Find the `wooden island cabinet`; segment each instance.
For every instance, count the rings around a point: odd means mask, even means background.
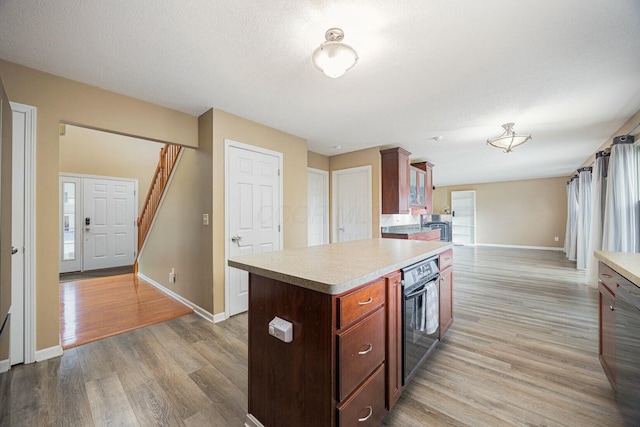
[[[249,404],[246,426],[378,426],[402,392],[402,286],[400,269],[450,249],[452,245],[446,242],[409,242],[397,239],[369,239],[364,240],[234,257],[229,260],[229,265],[249,271],[249,353],[248,358]],[[269,323],[276,317],[292,323],[292,341],[286,342],[270,334]]]
[[[615,298],[615,292],[617,287],[616,278],[616,272],[600,261],[598,274],[599,306],[599,359],[606,375],[613,389],[616,389],[616,343],[615,334],[616,322],[615,309],[616,305]]]

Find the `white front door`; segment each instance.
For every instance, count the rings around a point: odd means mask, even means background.
[[[333,242],[338,242],[371,238],[372,234],[371,166],[360,167],[335,171],[332,173],[333,203]]]
[[[135,205],[135,181],[97,178],[83,178],[83,200],[84,210],[82,222],[84,233],[83,256],[83,270],[89,270],[121,266],[132,265],[135,258],[135,220],[136,216]]]
[[[282,207],[282,181],[280,175],[282,154],[226,140],[226,147],[226,236],[227,258],[239,255],[277,250],[281,249],[282,239],[280,230]],[[246,311],[248,307],[248,272],[226,266],[227,317]]]
[[[329,207],[329,185],[328,172],[311,168],[308,168],[308,184],[307,188],[308,194],[308,246],[320,245],[329,243],[329,229],[328,225]]]
[[[59,272],[64,273],[82,270],[82,195],[83,191],[82,184],[82,178],[77,176],[65,176],[61,175],[59,178],[60,210],[60,228],[59,232],[60,250],[60,255]]]

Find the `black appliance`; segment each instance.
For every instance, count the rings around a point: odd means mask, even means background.
[[[402,324],[403,384],[407,383],[412,376],[438,342],[439,328],[439,307],[438,284],[439,275],[438,262],[437,256],[406,267],[402,271],[403,302],[402,307]]]
[[[421,224],[423,228],[439,229],[441,234],[441,241],[452,242],[452,226],[451,222],[447,221],[426,221]]]
[[[616,391],[616,399],[625,424],[631,426],[640,426],[640,298],[640,288],[631,283],[620,279],[616,293],[616,315]]]

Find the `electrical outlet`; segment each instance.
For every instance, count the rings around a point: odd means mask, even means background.
[[[555,236],[554,239],[555,242],[559,242],[559,237],[557,236]]]
[[[171,271],[169,274],[169,283],[175,283],[176,276],[175,274],[175,270],[173,267]]]
[[[209,224],[209,215],[205,213],[202,217],[202,221],[203,225],[208,226]]]

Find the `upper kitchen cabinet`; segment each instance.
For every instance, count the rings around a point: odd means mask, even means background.
[[[433,213],[433,164],[426,162],[415,163],[410,165],[410,192],[409,207],[414,213],[429,214]]]
[[[382,182],[382,214],[406,214],[410,213],[409,202],[409,172],[410,168],[409,161],[409,157],[411,153],[399,147],[389,149],[381,150]]]

